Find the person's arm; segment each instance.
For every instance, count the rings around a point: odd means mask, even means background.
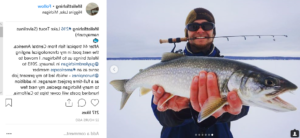
[[[247,115],[249,110],[249,106],[244,106],[243,104],[241,111],[238,115],[233,115],[229,113],[225,113],[221,116],[218,118],[218,122],[228,122],[237,120]]]
[[[157,110],[157,105],[156,105],[152,102],[151,102],[151,106],[154,114],[157,119],[162,126],[171,127],[179,127],[187,124],[188,123],[193,122],[197,123],[199,127],[206,128],[208,128],[218,122],[228,122],[236,120],[246,115],[248,111],[248,106],[243,106],[241,113],[237,115],[233,115],[228,113],[224,113],[223,115],[218,118],[211,117],[204,121],[198,124],[196,119],[197,119],[199,112],[195,111],[192,107],[185,109],[180,110],[182,111],[177,112],[173,110],[167,110],[162,112]],[[151,101],[154,101],[153,100],[154,96],[153,96]],[[193,119],[192,116],[192,115],[194,115]]]
[[[165,92],[163,88],[156,85],[155,84],[152,88],[153,95],[151,105],[153,112],[155,116],[162,126],[171,127],[181,126],[193,121],[189,110],[188,108],[189,99],[183,97],[175,96],[163,105],[162,104],[170,95],[171,94]]]
[[[175,127],[182,126],[188,123],[193,121],[191,117],[190,110],[191,109],[185,108],[187,109],[183,109],[178,112],[174,111],[175,110],[170,110],[162,111],[162,112],[157,110],[157,105],[156,105],[152,102],[151,101],[151,106],[154,114],[157,119],[162,126],[171,127]],[[153,95],[152,100],[153,102],[154,97]]]
[[[197,123],[197,118],[199,114],[199,112],[195,111],[192,107],[190,108],[191,112],[191,114],[193,117],[194,122],[200,127],[208,128],[215,124],[216,123],[220,122],[223,123],[229,123],[229,122],[237,120],[247,115],[247,114],[249,110],[249,106],[243,106],[241,110],[240,114],[236,115],[233,115],[229,113],[223,113],[220,117],[216,118],[213,116],[211,116],[207,119],[200,123]]]

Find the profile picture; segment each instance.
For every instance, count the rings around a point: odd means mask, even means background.
[[[89,15],[93,16],[97,14],[99,10],[99,8],[97,4],[95,3],[89,3],[86,7],[86,11]]]

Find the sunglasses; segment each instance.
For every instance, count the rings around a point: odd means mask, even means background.
[[[198,23],[191,23],[186,26],[186,29],[190,31],[196,31],[201,27],[204,31],[208,31],[214,29],[214,23],[209,22],[205,22],[200,24]]]

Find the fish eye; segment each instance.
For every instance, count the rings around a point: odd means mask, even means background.
[[[267,78],[266,80],[265,78],[265,85],[268,86],[274,86],[276,82],[275,80],[271,78]]]

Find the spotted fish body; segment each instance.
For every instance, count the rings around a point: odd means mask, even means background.
[[[129,91],[134,91],[137,87],[141,87],[150,88],[154,85],[158,85],[163,86],[164,90],[172,94],[188,98],[190,97],[190,88],[192,80],[194,76],[198,75],[201,70],[204,70],[208,72],[215,72],[218,77],[218,82],[219,86],[223,86],[222,85],[238,67],[237,63],[238,65],[243,63],[233,62],[232,60],[228,60],[220,58],[203,58],[187,56],[185,57],[176,59],[166,62],[161,62],[147,68],[143,70],[137,74],[125,84],[125,89]],[[221,92],[221,87],[219,87],[219,88]]]
[[[150,91],[153,85],[158,85],[163,87],[166,92],[183,97],[190,98],[190,88],[193,77],[199,74],[200,71],[204,70],[208,72],[213,72],[217,75],[219,90],[222,97],[225,97],[229,91],[236,90],[244,105],[253,105],[277,111],[289,111],[296,110],[296,108],[282,100],[277,96],[280,94],[288,90],[293,90],[297,89],[297,86],[285,79],[279,76],[263,70],[254,66],[244,63],[228,59],[213,57],[200,57],[188,56],[172,53],[165,53],[162,58],[162,61],[147,68],[142,70],[129,80],[115,80],[110,83],[118,90],[122,92],[121,109],[122,109],[133,91],[140,86],[142,95]],[[208,103],[208,109],[204,108],[202,113],[207,113],[203,116],[199,115],[199,122],[203,121],[228,102],[225,100],[214,100],[224,103]]]

